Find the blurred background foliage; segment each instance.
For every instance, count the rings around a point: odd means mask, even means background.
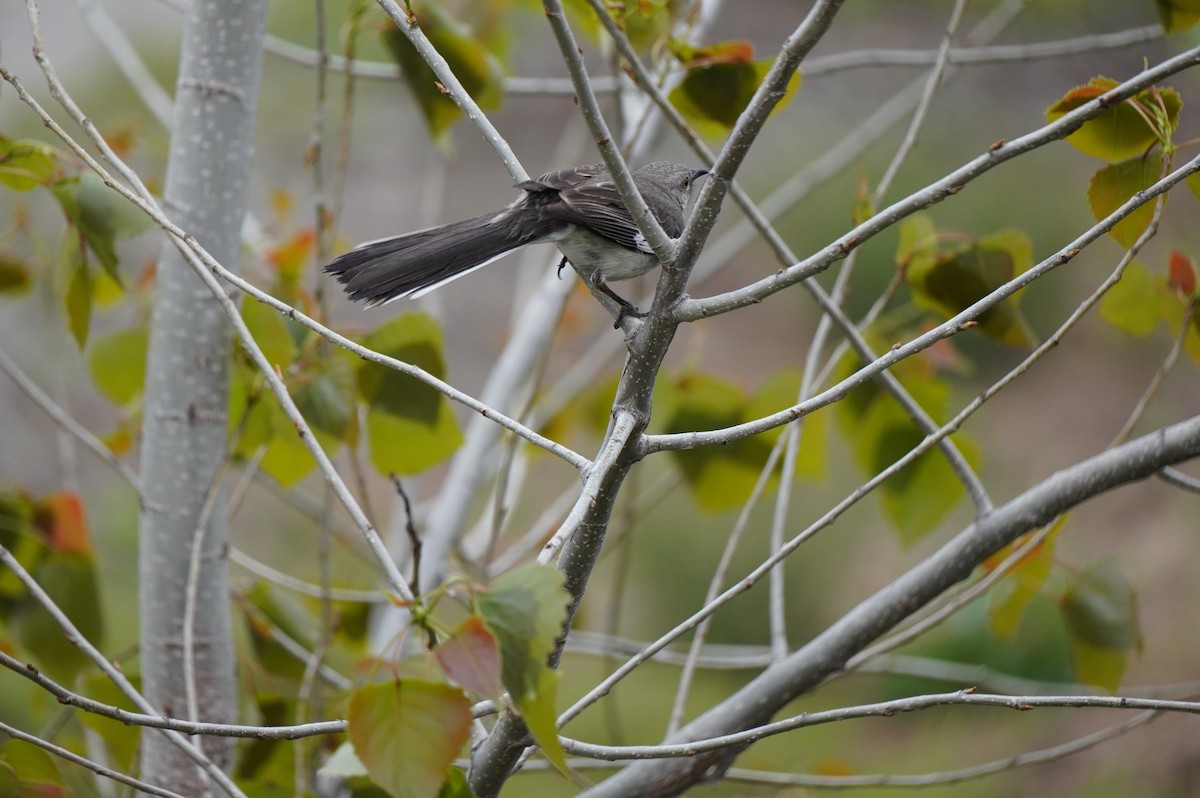
[[[1193,680],[1200,649],[1188,612],[1200,599],[1193,567],[1200,553],[1194,500],[1151,481],[1080,507],[1014,578],[899,654],[982,667],[975,679],[919,677],[897,664],[891,672],[850,674],[795,702],[796,712],[970,686],[992,674],[1055,683],[1080,679],[1080,639],[1123,652],[1087,680],[1112,688]],[[35,182],[0,190],[0,338],[4,352],[117,453],[135,458],[142,362],[156,244],[141,218],[96,184],[7,90],[0,99],[0,134],[46,146],[7,151]],[[550,252],[518,257],[439,290],[418,314],[399,303],[371,312],[323,300],[313,198],[313,69],[277,53],[266,59],[245,275],[359,339],[477,394],[509,330],[513,303],[551,261]],[[962,445],[999,502],[1111,442],[1159,367],[1183,318],[1169,309],[1173,259],[1196,258],[1195,195],[1174,191],[1161,228],[1111,301],[963,428]],[[349,153],[335,247],[498,208],[512,196],[509,178],[376,12],[360,2],[328,2],[330,49],[391,68],[392,78],[358,78],[349,99],[340,73],[327,75],[324,158]],[[1007,280],[1092,225],[1097,159],[1059,142],[989,172],[956,197],[864,244],[846,305],[855,319],[906,269],[893,306],[871,334],[880,351],[945,317],[957,300],[937,288],[935,267],[951,267],[955,288],[979,261]],[[37,541],[26,566],[81,617],[104,651],[136,674],[136,495],[42,415],[7,379],[0,379],[3,542]],[[725,448],[646,460],[631,479],[575,627],[648,641],[696,611],[737,512],[775,438],[766,434]],[[246,302],[244,315],[330,451],[356,447],[367,463],[366,499],[380,525],[401,517],[387,471],[403,474],[418,501],[431,497],[470,413],[394,374],[327,350],[258,304]],[[1129,717],[1100,711],[1039,710],[1031,715],[958,708],[822,726],[765,740],[738,760],[739,767],[833,775],[945,771],[1077,738]],[[932,454],[850,511],[786,562],[788,639],[798,646],[970,521],[959,484]],[[682,329],[657,390],[654,430],[724,427],[790,404],[818,316],[807,294],[794,288],[763,303]],[[495,0],[418,6],[418,20],[534,174],[594,158],[569,95],[506,91],[505,77],[562,77],[561,62],[536,2]],[[990,147],[1042,125],[1046,111],[1098,75],[1119,80],[1197,41],[1188,31],[1122,48],[953,69],[885,203],[908,194]],[[313,583],[322,484],[248,364],[235,370],[231,432],[238,464],[255,463],[270,476],[248,482],[234,515],[234,544],[249,556]],[[940,422],[1009,370],[1113,269],[1122,248],[1106,239],[1029,288],[1006,314],[893,370]],[[800,13],[783,0],[728,1],[694,47],[661,41],[677,3],[627,4],[625,24],[643,53],[666,47],[693,70],[671,98],[715,142]],[[823,72],[796,81],[738,175],[750,195],[760,198],[838,150],[872,114],[924,71],[892,65]],[[1194,795],[1200,787],[1191,719],[1167,716],[1114,742],[1047,765],[1008,769],[981,781],[924,788],[922,794],[1004,796],[1042,789],[1065,795]],[[792,535],[918,439],[872,385],[806,422],[788,528]],[[90,117],[152,187],[161,185],[169,138],[68,1],[44,7],[47,51]],[[236,567],[247,721],[292,722],[303,665],[280,646],[276,629],[311,647],[317,604]],[[789,246],[803,256],[848,229],[902,136],[903,122],[814,185],[776,221]],[[870,48],[936,49],[952,3],[849,2],[810,59]],[[655,743],[663,733],[679,668],[645,665],[568,729],[573,737],[615,743]],[[1162,3],[1065,0],[1030,3],[999,36],[998,43],[1045,41],[1157,24]],[[0,578],[1,646],[102,701],[121,702],[37,617],[18,587]],[[82,748],[85,728],[97,730],[117,766],[132,761],[137,730],[63,711],[52,697],[14,676],[0,676],[0,718]],[[181,17],[169,3],[106,2],[161,87],[173,86]],[[602,435],[619,361],[544,422],[544,431],[587,455]],[[370,649],[366,606],[339,602],[330,666],[359,682],[399,667]],[[551,386],[612,329],[582,289],[572,297],[544,371]],[[242,742],[237,774],[265,794],[292,779],[292,756],[336,745]],[[756,587],[713,617],[712,642],[736,647],[767,644],[767,592]],[[520,537],[576,476],[539,455],[499,548]],[[1196,413],[1196,348],[1191,347],[1149,408],[1140,430]],[[754,241],[689,292],[706,296],[772,273],[779,265]],[[1188,159],[1200,129],[1195,72],[1182,73],[1162,106]],[[331,557],[334,585],[372,590],[374,569],[349,528],[339,528]],[[0,753],[23,779],[44,769],[69,782],[68,795],[96,794],[85,775],[14,742]],[[274,3],[269,31],[281,41],[310,46],[315,30],[312,4]],[[569,652],[563,663],[559,706],[583,693],[617,661]],[[0,9],[0,52],[33,84],[22,11]],[[766,556],[771,507],[758,507],[730,574],[743,575]],[[705,671],[689,700],[689,717],[719,700],[754,671]],[[510,795],[573,795],[577,789],[557,776],[530,774],[512,782]],[[612,65],[581,4],[571,4],[596,75]],[[774,795],[781,788],[727,781],[715,795]],[[653,156],[695,160],[668,133]],[[344,685],[328,686],[328,715],[344,712]],[[970,3],[967,28],[996,3]],[[713,241],[740,219],[728,206]]]

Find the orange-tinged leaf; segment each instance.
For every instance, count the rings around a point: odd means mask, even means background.
[[[1115,211],[1135,194],[1154,184],[1160,178],[1161,168],[1158,159],[1151,157],[1132,159],[1110,165],[1098,171],[1090,181],[1087,194],[1089,206],[1095,219],[1099,221]],[[1125,249],[1132,246],[1149,225],[1153,216],[1154,202],[1146,202],[1119,222],[1108,232]]]
[[[1106,109],[1067,137],[1067,141],[1085,154],[1112,162],[1122,161],[1146,153],[1155,143],[1164,143],[1178,124],[1182,101],[1177,92],[1169,88],[1150,88]],[[1115,88],[1120,83],[1108,77],[1094,77],[1087,85],[1073,88],[1046,110],[1046,119],[1051,122]]]
[[[488,698],[497,698],[504,692],[501,680],[500,653],[497,641],[481,616],[472,614],[463,621],[447,640],[437,646],[434,653],[445,674],[454,682],[471,691]]]
[[[754,49],[752,44],[746,41],[732,40],[704,46],[693,46],[685,44],[677,45],[674,49],[675,54],[687,69],[723,63],[750,63],[754,56]]]
[[[62,491],[47,495],[39,505],[36,512],[35,523],[44,536],[46,543],[53,551],[72,552],[90,557],[91,553],[90,541],[83,502],[78,494],[70,491]]]
[[[350,698],[348,714],[348,734],[357,755],[374,781],[396,798],[436,798],[454,760],[468,740],[472,719],[470,702],[460,689],[448,685],[416,679],[400,679],[387,683],[370,685],[357,689]]]
[[[1174,249],[1169,255],[1168,265],[1169,279],[1170,284],[1184,297],[1189,297],[1195,294],[1197,285],[1197,269],[1194,260],[1187,254]]]
[[[267,253],[268,260],[280,273],[282,279],[293,281],[297,279],[315,248],[316,237],[313,228],[304,228]]]

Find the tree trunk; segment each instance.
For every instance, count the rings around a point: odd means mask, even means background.
[[[145,695],[161,712],[178,717],[188,716],[184,667],[184,625],[189,563],[197,531],[204,526],[193,635],[195,683],[199,720],[231,722],[238,708],[230,627],[224,502],[219,496],[204,510],[226,455],[228,385],[231,331],[223,312],[172,245],[164,244],[158,267],[147,369],[141,461],[143,484],[140,551],[141,670]],[[246,210],[267,4],[264,0],[206,0],[189,4],[186,15],[163,208],[228,268],[237,268],[241,229]],[[204,794],[208,784],[197,768],[161,735],[147,730],[143,735],[141,776],[149,782],[190,795]],[[206,738],[205,749],[222,767],[229,767],[232,749],[229,740]]]

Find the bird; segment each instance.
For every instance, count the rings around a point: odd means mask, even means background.
[[[487,264],[517,248],[531,244],[549,242],[557,244],[563,256],[558,272],[569,262],[590,285],[619,303],[618,326],[625,314],[643,315],[635,306],[611,290],[606,282],[628,279],[650,271],[660,263],[627,210],[605,165],[600,162],[556,171],[516,184],[521,193],[507,208],[460,221],[360,244],[323,267],[341,283],[350,299],[373,307],[401,298],[415,298]],[[676,240],[683,232],[692,185],[709,170],[689,167],[670,161],[655,161],[632,171],[633,181],[666,235]]]

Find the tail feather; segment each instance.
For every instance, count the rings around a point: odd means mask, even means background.
[[[364,244],[344,254],[324,268],[342,284],[351,299],[374,305],[402,297],[418,296],[489,262],[516,248],[539,240],[555,232],[562,223],[543,219],[534,210],[517,207],[450,224]]]

